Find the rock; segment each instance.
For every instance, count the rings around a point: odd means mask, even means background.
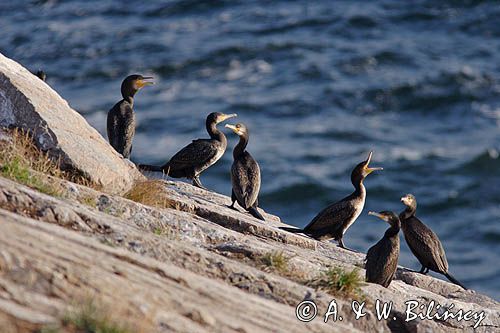
[[[142,177],[135,167],[122,158],[95,129],[90,126],[83,117],[69,106],[67,102],[45,83],[16,62],[0,54],[0,126],[7,127],[18,127],[29,131],[34,137],[37,146],[55,159],[61,161],[62,167],[72,169],[82,173],[91,181],[101,186],[105,191],[113,193],[120,193],[129,189],[134,181]]]
[[[291,332],[309,330],[316,332],[448,332],[471,330],[473,321],[405,320],[405,301],[416,300],[423,304],[433,301],[447,307],[453,302],[456,309],[485,311],[486,317],[476,332],[488,332],[500,328],[500,304],[483,295],[469,291],[464,291],[445,281],[399,268],[396,278],[388,289],[371,283],[360,288],[366,302],[366,317],[356,320],[351,310],[351,298],[314,289],[306,283],[328,267],[344,267],[347,271],[362,266],[364,254],[345,251],[330,243],[321,243],[305,238],[305,242],[287,239],[288,233],[275,228],[280,225],[278,217],[268,215],[270,223],[262,223],[245,213],[221,210],[230,198],[200,190],[187,184],[165,181],[165,191],[180,205],[190,205],[189,211],[155,208],[64,181],[63,188],[68,189],[67,198],[54,198],[0,177],[0,207],[17,213],[12,214],[0,212],[0,221],[10,220],[21,229],[14,230],[2,223],[2,231],[9,234],[8,240],[0,239],[0,287],[0,300],[11,301],[12,294],[5,299],[1,291],[3,281],[7,281],[18,290],[13,293],[15,303],[20,294],[33,296],[33,282],[26,286],[26,281],[36,281],[36,297],[43,299],[56,290],[56,295],[50,297],[60,310],[67,300],[97,289],[107,302],[135,309],[128,316],[154,318],[151,330],[175,332],[209,332],[213,331],[228,332],[242,331],[251,332]],[[295,306],[305,299],[312,300],[318,305],[319,316],[308,325],[298,322],[295,316]],[[263,254],[280,252],[289,259],[289,269],[281,272],[263,266],[259,259]],[[397,320],[377,321],[374,306],[377,299],[395,304],[391,315]],[[332,299],[336,301],[345,321],[325,324],[321,318]],[[27,309],[44,318],[56,318],[54,307],[26,304]],[[96,204],[81,204],[77,196],[93,199]],[[218,221],[221,216],[239,221],[233,224]],[[69,267],[86,267],[79,271],[68,274]],[[210,293],[215,283],[221,289],[217,294]],[[25,251],[26,244],[33,244],[37,249]],[[231,318],[222,324],[222,313]],[[53,214],[39,214],[48,207]],[[154,282],[153,273],[159,275],[159,283]],[[219,207],[218,214],[206,213]],[[38,220],[35,224],[21,215]],[[180,306],[176,299],[184,299]],[[259,228],[248,228],[260,223]],[[112,253],[113,261],[106,256]],[[362,268],[359,275],[365,276]],[[150,295],[146,290],[155,290]]]

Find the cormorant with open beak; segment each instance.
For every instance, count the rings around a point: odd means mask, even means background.
[[[139,165],[140,169],[146,171],[158,171],[174,178],[187,178],[192,180],[193,185],[204,188],[199,178],[202,172],[217,162],[221,158],[225,151],[227,146],[227,140],[225,135],[215,126],[224,120],[238,116],[235,114],[225,114],[217,112],[213,112],[208,115],[206,119],[206,129],[210,136],[210,139],[200,139],[194,140],[188,145],[175,154],[167,163],[162,166],[143,165]]]
[[[366,190],[362,182],[372,171],[383,170],[379,167],[368,167],[372,157],[372,152],[370,152],[367,159],[356,166],[353,170],[351,176],[351,181],[355,189],[353,193],[343,199],[328,206],[324,209],[303,229],[282,227],[281,229],[291,232],[298,233],[303,233],[318,240],[323,240],[334,239],[339,241],[339,247],[346,248],[343,242],[343,237],[348,228],[354,223],[361,213],[364,207],[366,195]]]
[[[246,149],[249,139],[249,133],[247,127],[243,124],[239,123],[235,125],[226,124],[225,127],[230,129],[239,136],[239,141],[233,151],[233,163],[231,169],[232,195],[231,193],[232,203],[230,208],[235,209],[234,205],[236,201],[243,208],[256,218],[261,220],[265,220],[263,216],[258,212],[258,198],[261,182],[260,168],[258,164]]]
[[[144,86],[153,84],[153,82],[147,80],[153,79],[150,77],[145,77],[135,74],[125,78],[121,86],[121,92],[123,99],[116,103],[108,113],[107,122],[107,133],[109,141],[112,147],[125,158],[129,159],[131,154],[133,138],[135,133],[135,114],[133,108],[135,94]]]
[[[389,223],[390,227],[386,231],[382,239],[369,249],[366,256],[366,263],[365,267],[366,271],[366,281],[379,284],[387,288],[393,279],[397,268],[400,250],[399,230],[401,225],[399,217],[394,212],[386,211],[379,212],[381,213],[371,212],[367,214],[375,216]]]
[[[406,241],[410,249],[422,266],[420,273],[427,274],[429,270],[445,275],[451,282],[460,286],[465,289],[463,285],[448,272],[449,267],[444,249],[437,235],[428,227],[415,216],[417,205],[416,198],[411,194],[407,194],[401,198],[402,203],[406,206],[406,209],[400,213],[401,226]]]

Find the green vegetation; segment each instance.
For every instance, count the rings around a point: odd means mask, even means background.
[[[274,251],[265,254],[258,258],[261,264],[267,267],[272,270],[282,273],[287,273],[289,270],[289,258],[284,255],[282,251]]]
[[[0,141],[0,175],[13,180],[47,194],[54,196],[58,196],[62,195],[64,190],[62,186],[50,176],[68,180],[73,182],[82,184],[88,186],[92,185],[84,178],[79,175],[61,170],[58,162],[53,161],[47,153],[42,152],[35,146],[29,133],[18,129],[13,129],[9,134],[10,140],[6,140]]]
[[[92,302],[88,302],[73,313],[71,313],[65,316],[62,321],[63,327],[73,329],[77,332],[94,333],[125,333],[130,332],[128,329],[110,320],[104,311],[100,309]]]
[[[88,196],[78,200],[82,203],[90,207],[95,208],[97,204],[97,202],[95,198],[90,196]]]
[[[118,324],[116,321],[112,320],[104,309],[97,307],[93,301],[88,301],[73,311],[64,316],[59,326],[55,327],[48,327],[41,330],[41,333],[60,333],[64,332],[79,333],[128,333],[134,332],[122,324]]]
[[[312,280],[309,284],[314,287],[321,289],[333,294],[342,294],[346,296],[361,297],[361,291],[360,287],[364,285],[364,279],[359,274],[359,269],[355,267],[352,271],[348,272],[343,269],[344,268],[331,268],[324,272],[318,277]]]
[[[37,174],[32,172],[28,163],[19,156],[13,156],[13,158],[9,160],[5,160],[2,158],[2,165],[0,169],[1,175],[42,192],[53,196],[57,196],[61,195],[62,191],[61,187],[47,180],[43,175]]]

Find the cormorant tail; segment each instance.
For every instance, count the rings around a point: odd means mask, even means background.
[[[139,164],[138,167],[140,170],[145,171],[149,171],[162,172],[163,170],[161,166],[148,165],[144,164]]]
[[[293,233],[302,233],[303,231],[303,229],[296,228],[284,227],[279,227],[279,229],[287,231]]]
[[[444,274],[448,279],[451,282],[457,285],[458,285],[464,289],[467,290],[467,288],[460,282],[449,273],[444,273]]]
[[[250,207],[248,210],[249,213],[256,218],[261,220],[264,221],[265,221],[264,217],[259,213],[261,212],[258,212],[257,208],[253,207]]]

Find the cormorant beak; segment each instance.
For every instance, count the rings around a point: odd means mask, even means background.
[[[367,159],[365,163],[365,167],[364,168],[366,176],[374,171],[383,170],[383,168],[381,167],[369,167],[369,164],[371,160],[373,152],[371,151],[370,151]]]
[[[369,211],[368,214],[369,215],[375,216],[387,222],[388,221],[388,217],[384,215],[371,211]]]
[[[406,195],[402,197],[401,200],[401,201],[404,205],[409,206],[410,204],[409,200],[408,195]]]
[[[235,125],[227,124],[226,123],[225,127],[231,129],[234,133],[239,134],[239,132],[236,126]]]
[[[224,121],[230,118],[237,117],[237,114],[233,113],[235,114],[224,114],[220,115],[217,119],[217,123],[223,122]]]
[[[152,85],[155,83],[151,81],[145,81],[147,80],[151,80],[154,78],[152,77],[143,77],[143,78],[136,81],[137,86],[139,89],[145,87],[143,86]]]

